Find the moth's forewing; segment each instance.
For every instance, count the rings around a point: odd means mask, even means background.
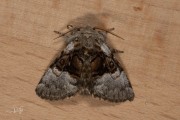
[[[105,67],[107,71],[101,76],[96,80],[93,90],[94,92],[93,91],[94,96],[96,96],[104,99],[107,100],[115,102],[122,102],[127,100],[131,101],[133,100],[135,95],[134,94],[131,84],[126,74],[123,69],[118,63],[118,62],[114,57],[108,46],[106,44],[102,44],[101,47],[102,51],[103,51],[105,56],[106,56],[104,61]]]
[[[64,50],[61,54],[61,56],[55,60],[47,70],[43,76],[42,77],[40,81],[35,90],[37,95],[44,99],[54,100],[63,99],[67,97],[69,97],[75,94],[78,90],[78,88],[74,85],[77,83],[77,79],[73,78],[69,73],[69,72],[64,70],[69,63],[70,57],[69,53],[70,53],[73,48],[73,45],[71,44],[69,44]]]

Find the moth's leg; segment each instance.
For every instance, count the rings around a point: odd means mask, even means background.
[[[61,35],[62,33],[58,31],[54,31],[54,33]]]
[[[112,31],[116,29],[114,28],[111,28],[107,29],[107,31]]]
[[[112,53],[123,53],[125,52],[120,50],[114,49],[112,49]]]
[[[58,31],[53,31],[57,34],[58,34],[60,35],[52,40],[54,40],[61,37],[62,36],[64,35],[62,33]]]

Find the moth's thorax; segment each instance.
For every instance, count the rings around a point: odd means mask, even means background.
[[[97,51],[96,51],[92,49],[88,49],[84,47],[85,48],[80,49],[75,52],[77,54],[73,55],[72,60],[72,64],[74,65],[72,65],[75,69],[76,73],[77,73],[81,80],[86,81],[88,81],[94,77],[93,75],[96,73],[100,66],[102,66],[101,59],[98,55]]]
[[[86,81],[86,82],[91,80],[96,77],[99,76],[103,73],[105,69],[103,67],[104,61],[103,63],[104,59],[101,55],[102,55],[102,44],[106,43],[106,36],[104,33],[104,32],[96,30],[91,27],[87,26],[79,29],[74,29],[71,34],[72,35],[68,36],[68,46],[65,50],[65,52],[69,54],[72,50],[73,52],[70,67],[72,71],[69,72],[73,74],[74,74],[80,79],[78,80]],[[106,49],[110,49],[108,48],[104,48],[106,52]]]

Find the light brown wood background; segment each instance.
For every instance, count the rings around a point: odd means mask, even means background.
[[[1,0],[0,3],[0,120],[81,120],[158,120],[180,120],[180,0]],[[93,14],[99,17],[107,28],[115,27],[115,33],[127,40],[123,41],[111,35],[108,35],[111,43],[114,48],[124,51],[126,53],[118,55],[125,67],[135,92],[136,96],[133,102],[127,102],[118,104],[96,99],[90,96],[75,95],[75,97],[61,101],[52,102],[43,100],[36,95],[34,90],[45,70],[58,52],[63,49],[63,38],[53,41],[53,38],[58,37],[52,32],[55,30],[65,30],[65,26],[70,23],[76,18],[84,16]],[[89,18],[92,23],[94,19]]]

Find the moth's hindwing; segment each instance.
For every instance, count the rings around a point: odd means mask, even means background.
[[[100,98],[114,102],[122,102],[127,100],[132,101],[134,98],[134,94],[130,81],[128,79],[126,74],[116,60],[108,57],[106,59],[106,67],[108,70],[108,72],[103,74],[100,78],[97,79],[94,88],[94,96],[96,96]]]

